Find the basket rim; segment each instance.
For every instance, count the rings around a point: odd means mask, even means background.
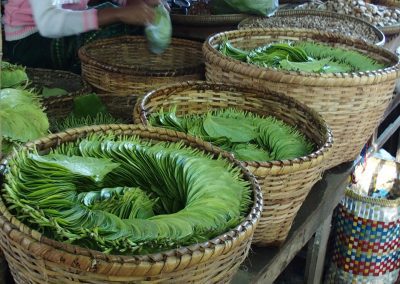
[[[184,135],[178,132],[160,128],[150,127],[150,128],[135,124],[111,124],[107,125],[86,126],[78,128],[70,129],[64,132],[53,134],[47,136],[25,144],[21,149],[32,149],[39,146],[43,146],[46,149],[87,136],[92,133],[111,133],[122,134],[126,131],[141,131],[152,137],[152,135],[167,136],[178,141],[184,141],[190,144],[195,144],[200,148],[215,154],[220,155],[241,170],[243,176],[250,182],[253,194],[253,205],[245,219],[238,225],[225,233],[205,242],[190,245],[157,253],[142,255],[111,255],[95,250],[85,248],[75,245],[59,242],[46,237],[39,232],[31,228],[20,221],[8,211],[7,207],[3,200],[3,196],[0,197],[0,224],[3,228],[6,225],[14,231],[19,243],[24,243],[25,250],[32,251],[32,246],[25,246],[26,243],[38,242],[40,246],[45,246],[46,250],[41,250],[44,259],[54,262],[47,254],[48,250],[72,254],[76,256],[87,257],[98,260],[102,260],[108,263],[117,263],[122,265],[125,263],[139,263],[143,262],[150,263],[165,262],[170,258],[174,259],[187,255],[192,255],[197,252],[203,253],[208,249],[213,249],[222,244],[230,249],[240,244],[240,238],[245,236],[250,232],[254,232],[255,227],[261,216],[263,204],[263,199],[260,186],[252,173],[231,155],[214,146],[199,139]],[[4,158],[0,163],[0,174],[3,175],[9,160],[15,153]],[[193,259],[187,267],[188,268],[200,263],[205,262],[200,258]],[[147,138],[151,140],[155,138]]]
[[[194,73],[198,73],[204,69],[204,61],[202,60],[198,64],[175,69],[157,70],[147,70],[139,65],[132,66],[131,68],[118,66],[114,66],[90,56],[88,51],[92,49],[96,49],[100,48],[104,45],[108,45],[108,49],[114,43],[131,43],[137,45],[142,44],[146,44],[146,38],[143,36],[120,36],[97,40],[83,46],[78,51],[78,55],[82,63],[98,67],[110,72],[131,75],[153,77],[165,77],[189,75]],[[171,41],[171,49],[175,45],[185,46],[187,48],[197,49],[201,48],[202,43],[196,41],[177,38],[173,37]]]
[[[212,89],[219,89],[240,92],[248,92],[262,95],[267,92],[277,99],[282,104],[295,106],[296,108],[309,114],[313,117],[314,121],[321,126],[326,134],[326,139],[320,147],[308,155],[293,159],[269,161],[240,161],[247,166],[269,168],[281,168],[286,170],[284,171],[296,171],[301,168],[308,168],[316,163],[314,162],[327,156],[328,152],[331,152],[334,141],[331,129],[321,115],[309,107],[294,99],[281,93],[270,91],[261,91],[249,88],[229,85],[221,83],[213,83],[202,81],[190,81],[182,83],[170,84],[149,92],[143,96],[136,102],[133,113],[135,124],[140,120],[142,124],[146,126],[148,125],[147,112],[145,105],[153,96],[162,96],[162,93],[167,90],[171,90],[173,94],[175,94],[174,89],[184,88],[191,89],[194,87],[206,87]]]
[[[386,39],[384,33],[379,29],[373,25],[362,19],[349,15],[336,13],[334,12],[321,10],[311,9],[304,9],[300,10],[280,10],[275,13],[271,18],[280,17],[287,17],[299,15],[304,15],[321,16],[339,19],[342,20],[348,20],[360,23],[366,26],[372,30],[378,38],[379,41],[372,43],[378,46],[383,46]],[[238,29],[243,29],[247,27],[243,26],[255,19],[265,19],[265,17],[253,16],[255,17],[249,17],[241,21],[238,25]]]
[[[333,33],[307,29],[298,29],[276,28],[264,29],[257,28],[253,29],[238,30],[222,32],[209,36],[203,45],[203,51],[207,63],[218,61],[218,65],[247,76],[250,75],[259,79],[271,80],[271,76],[290,76],[299,80],[303,80],[306,78],[314,78],[313,85],[331,86],[346,85],[350,86],[361,80],[366,80],[369,78],[376,78],[370,82],[362,82],[366,84],[375,84],[380,81],[395,80],[399,75],[399,67],[400,69],[399,57],[393,53],[381,47],[371,44],[369,44],[364,41]],[[318,41],[324,43],[332,42],[355,46],[359,49],[375,52],[379,54],[384,54],[386,58],[397,63],[382,69],[372,71],[345,73],[313,73],[309,72],[281,70],[276,68],[260,67],[223,56],[214,46],[214,42],[218,42],[223,38],[246,38],[247,41],[252,37],[256,37],[274,35],[280,35],[284,36],[289,33],[291,37],[304,36],[310,39],[314,38]]]
[[[348,187],[345,191],[345,196],[356,200],[357,201],[368,203],[373,205],[377,205],[385,207],[396,207],[400,206],[400,198],[399,198],[392,200],[376,198],[368,196],[364,196],[357,193]]]
[[[60,95],[44,98],[42,98],[44,104],[46,104],[48,100],[57,99],[55,98],[60,99],[67,96],[74,96],[81,95],[83,94],[92,92],[92,89],[90,85],[79,75],[75,73],[68,71],[64,70],[39,68],[26,67],[26,71],[34,73],[38,72],[41,73],[37,76],[43,76],[43,74],[49,74],[51,78],[55,78],[54,74],[60,75],[63,77],[72,77],[78,80],[78,78],[81,86],[82,87],[78,90],[73,92],[68,92],[68,94],[64,95]],[[29,78],[29,82],[31,83],[34,81]],[[29,77],[29,73],[28,76]]]
[[[376,27],[380,30],[386,35],[392,35],[397,33],[400,32],[400,23],[397,23],[393,25],[388,25],[381,27]],[[371,3],[377,6],[381,6],[394,10],[398,8],[398,6],[391,6],[384,3]],[[305,3],[302,3],[296,6],[297,8]],[[295,9],[298,10],[312,10],[310,9]],[[343,15],[351,16],[353,17],[355,16],[344,14]],[[397,2],[395,1],[388,1],[391,2]],[[327,11],[325,10],[319,10],[322,11]],[[313,9],[316,10],[318,9]]]
[[[400,31],[400,23],[397,24],[388,26],[380,27],[378,28],[386,35],[394,35],[399,33]]]

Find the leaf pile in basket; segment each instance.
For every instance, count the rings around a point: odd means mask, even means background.
[[[14,65],[8,62],[2,61],[1,62],[1,73],[0,71],[1,77],[1,88],[10,88],[19,87],[27,84],[28,82],[28,77],[25,71],[25,67],[17,65]]]
[[[0,90],[0,135],[2,139],[0,151],[3,155],[9,153],[13,147],[31,140],[36,139],[47,134],[49,127],[49,123],[46,115],[43,110],[37,95],[28,90],[20,89],[6,88]]]
[[[22,221],[53,239],[71,243],[109,253],[144,254],[209,240],[227,231],[240,223],[250,210],[251,194],[249,183],[241,178],[240,169],[232,167],[225,159],[216,159],[198,150],[184,146],[179,143],[161,143],[151,144],[134,137],[93,135],[79,141],[62,145],[46,155],[40,156],[33,150],[25,150],[20,152],[10,160],[3,190],[3,196],[11,211]]]
[[[234,47],[227,39],[218,47],[221,53],[234,59],[263,67],[276,68],[291,71],[296,71],[322,73],[336,73],[361,72],[377,70],[385,67],[385,65],[377,62],[377,61],[359,52],[336,47],[332,47],[325,44],[310,42],[279,42],[273,43],[250,50],[244,50]]]
[[[187,115],[179,117],[176,116],[176,108],[172,108],[170,111],[165,113],[162,108],[159,112],[150,115],[149,122],[152,126],[162,127],[186,133],[199,137],[216,145],[227,151],[232,152],[239,160],[250,161],[266,161],[292,159],[307,155],[311,153],[314,147],[310,141],[296,129],[273,117],[261,117],[254,114],[233,109],[227,109],[209,112],[205,114],[197,115]]]
[[[96,94],[92,93],[75,97],[73,100],[73,109],[71,113],[65,118],[56,120],[51,120],[51,128],[52,132],[58,132],[66,130],[66,129],[84,126],[107,124],[118,124],[123,122],[120,119],[114,118],[107,110],[106,106],[102,102],[100,98]]]
[[[28,86],[32,83],[30,79],[25,70],[25,66],[15,65],[5,61],[1,61],[1,88],[23,88]],[[66,90],[59,88],[51,88],[44,86],[40,88],[34,88],[36,93],[40,95],[45,98],[55,96],[60,96],[68,94]]]

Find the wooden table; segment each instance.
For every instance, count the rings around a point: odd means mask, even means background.
[[[239,271],[234,278],[232,284],[257,283],[262,283],[264,284],[273,283],[285,268],[302,248],[311,240],[307,257],[306,272],[306,283],[320,284],[323,271],[323,267],[325,256],[325,249],[329,236],[332,212],[344,195],[344,191],[349,181],[348,179],[353,167],[354,163],[347,163],[330,170],[325,173],[323,177],[312,189],[299,211],[286,241],[280,248],[264,248],[252,247],[251,252]]]

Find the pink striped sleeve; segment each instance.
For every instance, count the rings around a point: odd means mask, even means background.
[[[83,19],[83,26],[84,32],[97,29],[99,28],[98,21],[97,9],[90,9],[85,11],[84,10]]]

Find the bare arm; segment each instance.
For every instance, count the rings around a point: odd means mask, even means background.
[[[102,9],[98,11],[94,9],[79,11],[73,11],[59,8],[53,5],[51,0],[30,0],[34,19],[40,34],[45,37],[56,38],[78,34],[88,31],[98,29],[98,27],[120,22],[133,25],[144,25],[154,20],[154,10],[143,0],[137,0],[132,4],[125,7]]]

